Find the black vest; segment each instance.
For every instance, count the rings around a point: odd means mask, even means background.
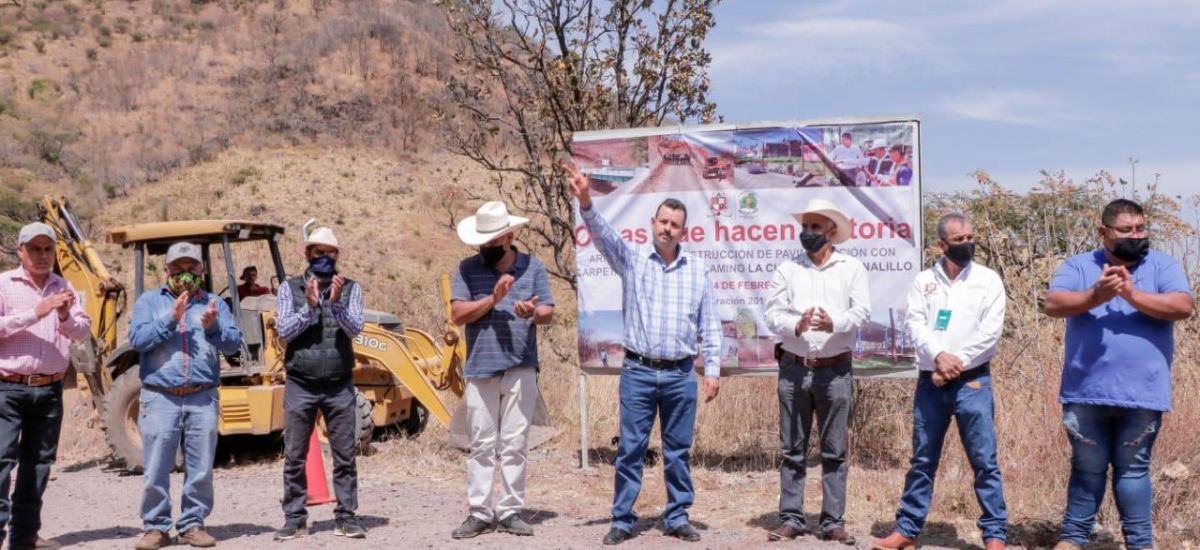
[[[288,377],[306,385],[332,386],[344,383],[350,379],[355,362],[352,346],[352,338],[343,331],[334,316],[327,300],[323,300],[320,305],[317,322],[307,328],[287,344],[284,361],[285,369]],[[298,311],[308,306],[305,294],[305,277],[301,276],[287,280],[291,291],[294,311]],[[348,299],[356,283],[346,278],[342,291],[343,299]],[[322,292],[329,286],[325,285]]]

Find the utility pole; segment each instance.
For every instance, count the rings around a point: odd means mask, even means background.
[[[1136,193],[1136,164],[1140,161],[1136,158],[1131,156],[1129,159],[1129,163],[1131,167],[1131,185]]]

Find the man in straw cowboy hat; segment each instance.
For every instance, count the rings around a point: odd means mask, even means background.
[[[333,459],[333,482],[336,499],[334,535],[350,538],[364,538],[366,533],[357,520],[356,425],[356,397],[352,374],[355,363],[352,346],[353,340],[363,329],[363,299],[360,285],[338,273],[337,264],[341,249],[332,230],[324,226],[308,232],[315,219],[304,224],[305,242],[304,251],[308,266],[302,275],[287,280],[278,290],[276,324],[279,337],[287,342],[284,364],[287,377],[284,396],[285,429],[284,496],[282,504],[286,524],[274,534],[275,540],[288,540],[307,534],[307,514],[306,459],[317,412],[321,413],[325,423]]]
[[[801,224],[800,238],[804,251],[779,265],[773,277],[765,317],[768,327],[782,338],[779,366],[778,389],[780,411],[781,477],[780,514],[781,526],[768,534],[771,540],[788,540],[810,532],[803,509],[806,457],[812,420],[816,416],[821,451],[823,496],[818,537],[851,545],[856,541],[844,528],[848,467],[848,424],[853,398],[851,363],[857,329],[868,319],[870,310],[867,271],[860,261],[833,248],[850,238],[850,221],[835,205],[823,199],[811,199],[802,213],[794,215]]]
[[[637,518],[633,508],[641,488],[643,463],[656,414],[660,416],[667,501],[662,521],[668,535],[689,542],[700,541],[700,534],[689,522],[687,509],[695,501],[689,465],[697,402],[697,383],[693,372],[697,350],[703,356],[706,403],[718,395],[722,339],[721,327],[704,262],[681,247],[687,220],[686,205],[675,199],[667,199],[660,204],[651,220],[653,247],[635,247],[625,241],[592,206],[589,178],[572,165],[567,166],[571,188],[579,203],[581,214],[600,253],[623,281],[624,354],[619,390],[620,406],[620,429],[611,528],[603,540],[604,545],[617,545],[631,538]]]
[[[509,214],[504,202],[494,201],[483,204],[474,215],[462,220],[457,227],[458,236],[467,246],[478,247],[479,253],[464,259],[454,273],[451,296],[453,323],[466,326],[468,356],[464,367],[466,416],[470,429],[469,455],[467,459],[469,516],[451,535],[456,539],[471,538],[493,528],[516,535],[533,535],[533,530],[520,516],[524,502],[527,442],[538,396],[537,383],[538,355],[536,326],[549,323],[555,310],[545,266],[537,259],[513,246],[516,231],[530,220]],[[501,495],[492,498],[497,460],[500,466]]]

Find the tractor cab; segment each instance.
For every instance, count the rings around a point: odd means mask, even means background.
[[[192,242],[200,247],[205,270],[203,288],[226,301],[243,335],[242,349],[237,355],[226,358],[228,365],[222,367],[222,377],[241,377],[256,374],[261,370],[264,340],[263,313],[274,310],[276,292],[280,282],[287,280],[278,244],[285,230],[281,225],[240,220],[197,220],[148,223],[112,228],[107,235],[110,242],[134,249],[134,294],[140,296],[146,289],[145,273],[162,270],[161,257],[173,243],[183,241]],[[274,270],[269,282],[273,294],[246,298],[238,295],[236,274],[241,272],[234,249],[235,245],[242,258],[260,258],[266,253]]]

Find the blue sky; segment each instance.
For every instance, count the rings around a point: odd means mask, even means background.
[[[716,11],[717,25],[705,43],[715,58],[710,70],[713,98],[726,122],[914,113],[922,115],[924,189],[931,192],[973,188],[970,172],[982,168],[1008,188],[1024,192],[1039,180],[1039,170],[1063,170],[1078,182],[1103,169],[1130,180],[1130,157],[1135,157],[1139,188],[1159,175],[1160,190],[1187,197],[1200,191],[1200,102],[1200,1],[1032,0],[875,2],[852,0],[816,3],[775,0],[726,0]]]

